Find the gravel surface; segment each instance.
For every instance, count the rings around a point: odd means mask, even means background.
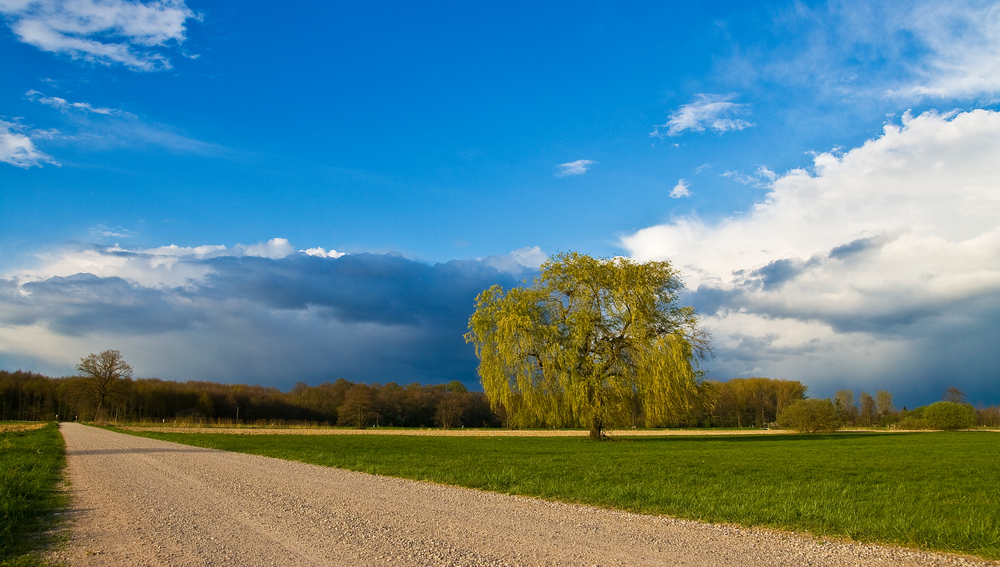
[[[687,566],[844,565],[997,565],[963,557],[925,553],[906,549],[819,540],[808,536],[640,515],[377,476],[263,457],[177,445],[69,423],[60,426],[66,440],[73,504],[70,513],[70,542],[50,558],[74,566],[107,565],[238,565],[242,566],[371,565],[413,566],[438,565],[683,565]]]

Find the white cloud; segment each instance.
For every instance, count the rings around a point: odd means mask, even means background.
[[[36,100],[40,103],[57,109],[63,112],[75,111],[110,116],[134,116],[129,113],[116,109],[101,107],[95,107],[88,103],[84,102],[70,102],[63,98],[59,97],[47,97],[42,93],[36,90],[32,89],[25,93],[26,97],[32,100]]]
[[[91,274],[103,278],[120,278],[131,283],[152,288],[169,288],[185,286],[203,281],[213,270],[210,264],[203,261],[223,257],[260,257],[274,259],[286,258],[295,252],[288,240],[283,238],[276,238],[249,246],[238,244],[229,249],[224,245],[205,245],[190,247],[171,245],[145,249],[127,249],[116,245],[108,247],[72,248],[43,253],[37,256],[41,267],[30,269],[24,269],[6,275],[22,281],[38,281],[56,277],[68,277],[80,274]]]
[[[637,260],[670,259],[680,268],[717,335],[725,371],[735,373],[761,368],[789,372],[785,377],[845,375],[874,377],[879,368],[893,367],[895,375],[925,372],[933,340],[982,343],[985,328],[996,334],[995,318],[1000,311],[1000,113],[978,110],[949,116],[930,112],[914,117],[905,115],[901,125],[888,125],[881,136],[842,154],[823,153],[815,156],[812,171],[796,170],[775,177],[765,198],[744,215],[709,223],[688,216],[623,237],[623,244]],[[888,362],[879,353],[905,353],[909,356]],[[843,356],[859,345],[867,345],[854,357]],[[758,176],[770,180],[770,170],[758,170]]]
[[[300,250],[300,252],[310,256],[313,256],[325,258],[331,258],[336,259],[347,254],[343,252],[339,252],[334,249],[327,251],[321,247],[317,247],[304,250]]]
[[[49,137],[54,131],[44,131],[28,135],[24,133],[25,129],[21,124],[0,120],[0,161],[8,164],[27,169],[33,166],[41,167],[43,163],[59,164],[51,157],[36,148],[31,136],[43,138]]]
[[[724,95],[714,94],[697,94],[694,102],[683,105],[671,114],[669,119],[665,124],[656,126],[650,135],[662,138],[666,136],[676,136],[687,130],[702,132],[709,128],[719,133],[734,130],[741,130],[755,125],[735,116],[749,113],[749,105],[731,102],[737,96],[736,92]]]
[[[254,256],[275,259],[284,258],[295,252],[295,248],[291,245],[287,239],[281,238],[275,238],[265,242],[248,246],[236,245],[235,250],[240,251],[247,256]]]
[[[761,165],[753,174],[746,174],[736,171],[726,171],[720,176],[729,178],[741,184],[757,188],[768,188],[778,178],[777,174],[765,166]]]
[[[512,251],[510,255],[514,260],[523,266],[530,268],[539,268],[549,257],[542,251],[540,247],[536,246],[523,248]]]
[[[777,44],[743,49],[744,53],[759,52],[763,57],[755,60],[751,57],[734,59],[729,72],[733,80],[762,79],[771,84],[778,82],[808,89],[816,97],[847,101],[862,99],[884,100],[887,94],[896,99],[919,99],[923,98],[975,100],[982,104],[996,102],[1000,96],[1000,6],[995,2],[979,0],[918,0],[905,5],[889,0],[841,0],[808,7],[798,2],[776,18],[775,40]]]
[[[536,271],[549,257],[543,252],[539,246],[520,248],[512,251],[507,255],[495,255],[484,258],[476,259],[485,265],[490,266],[503,273],[518,276],[524,275],[527,272]]]
[[[923,2],[905,11],[902,20],[897,24],[900,31],[906,31],[916,37],[926,53],[917,66],[915,83],[902,89],[901,93],[942,98],[955,98],[996,97],[1000,92],[1000,5],[994,2],[959,1],[955,2]]]
[[[135,148],[155,146],[175,151],[196,153],[204,155],[228,152],[226,148],[190,137],[183,132],[169,126],[146,122],[134,114],[118,109],[93,105],[88,102],[73,102],[61,97],[49,96],[32,88],[24,94],[28,99],[56,109],[71,118],[63,124],[64,130],[32,131],[33,138],[59,137],[68,143],[83,146],[90,152],[122,147]]]
[[[585,173],[589,168],[591,166],[596,163],[595,161],[582,159],[571,162],[558,165],[560,170],[556,175],[559,177],[563,177],[571,175],[579,175]]]
[[[691,194],[689,190],[690,185],[683,179],[680,179],[671,191],[669,196],[672,198],[676,198],[689,197]]]
[[[138,71],[152,71],[172,68],[169,59],[153,49],[185,42],[185,21],[199,18],[182,0],[157,0],[144,3],[123,0],[0,0],[0,14],[5,16],[12,30],[19,40],[45,51],[64,54],[103,64],[119,63]]]

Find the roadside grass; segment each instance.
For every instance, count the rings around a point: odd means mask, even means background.
[[[39,554],[54,543],[53,529],[57,522],[55,512],[68,504],[68,497],[60,488],[65,461],[65,444],[55,422],[39,427],[24,426],[16,427],[0,424],[0,566],[22,567],[46,565]]]
[[[606,507],[706,521],[759,526],[960,553],[1000,560],[1000,439],[992,432],[738,436],[688,436],[619,438],[613,442],[595,443],[580,438],[508,437],[318,436],[295,435],[261,436],[152,432],[129,432],[136,435],[193,445],[249,453],[365,472]]]

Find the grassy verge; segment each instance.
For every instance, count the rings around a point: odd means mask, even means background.
[[[56,522],[55,511],[67,504],[67,496],[59,489],[65,462],[65,444],[54,422],[39,428],[13,427],[0,426],[0,566],[35,566],[44,564],[38,554],[53,542],[50,533]]]
[[[728,522],[785,529],[1000,558],[1000,442],[994,433],[932,433],[739,436],[625,438],[602,444],[575,438],[343,436],[253,436],[148,432],[135,434],[187,444],[255,454],[374,473],[594,505],[715,522]]]

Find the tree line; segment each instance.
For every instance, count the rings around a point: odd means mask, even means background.
[[[28,371],[0,371],[0,420],[46,421],[55,419],[89,421],[225,420],[247,424],[264,421],[299,422],[357,427],[385,426],[406,427],[545,427],[553,425],[542,422],[516,424],[509,422],[503,408],[494,413],[484,392],[471,392],[459,381],[436,385],[362,384],[341,379],[312,386],[299,382],[289,391],[256,385],[224,384],[201,381],[177,382],[152,378],[122,379],[111,382],[101,396],[95,384],[82,376],[54,378]],[[779,414],[797,401],[806,399],[807,387],[798,381],[758,377],[701,381],[689,399],[690,411],[671,420],[652,421],[638,404],[625,420],[608,424],[615,427],[766,427],[777,422]],[[908,430],[928,427],[923,417],[927,407],[894,409],[890,392],[879,389],[873,397],[863,391],[855,398],[852,391],[840,390],[831,401],[839,426],[894,426]],[[1000,426],[1000,405],[976,410],[977,425]],[[964,403],[964,393],[950,388],[944,400]]]
[[[0,371],[0,420],[48,421],[56,420],[101,421],[222,420],[250,424],[263,421],[300,422],[358,427],[381,426],[416,427],[498,427],[502,425],[499,417],[491,411],[483,393],[470,391],[460,382],[428,386],[415,383],[403,386],[393,382],[382,384],[353,383],[343,379],[312,386],[299,382],[287,393],[273,387],[198,381],[179,382],[148,378],[121,378],[100,384],[91,377],[77,376],[54,378],[28,371]]]

